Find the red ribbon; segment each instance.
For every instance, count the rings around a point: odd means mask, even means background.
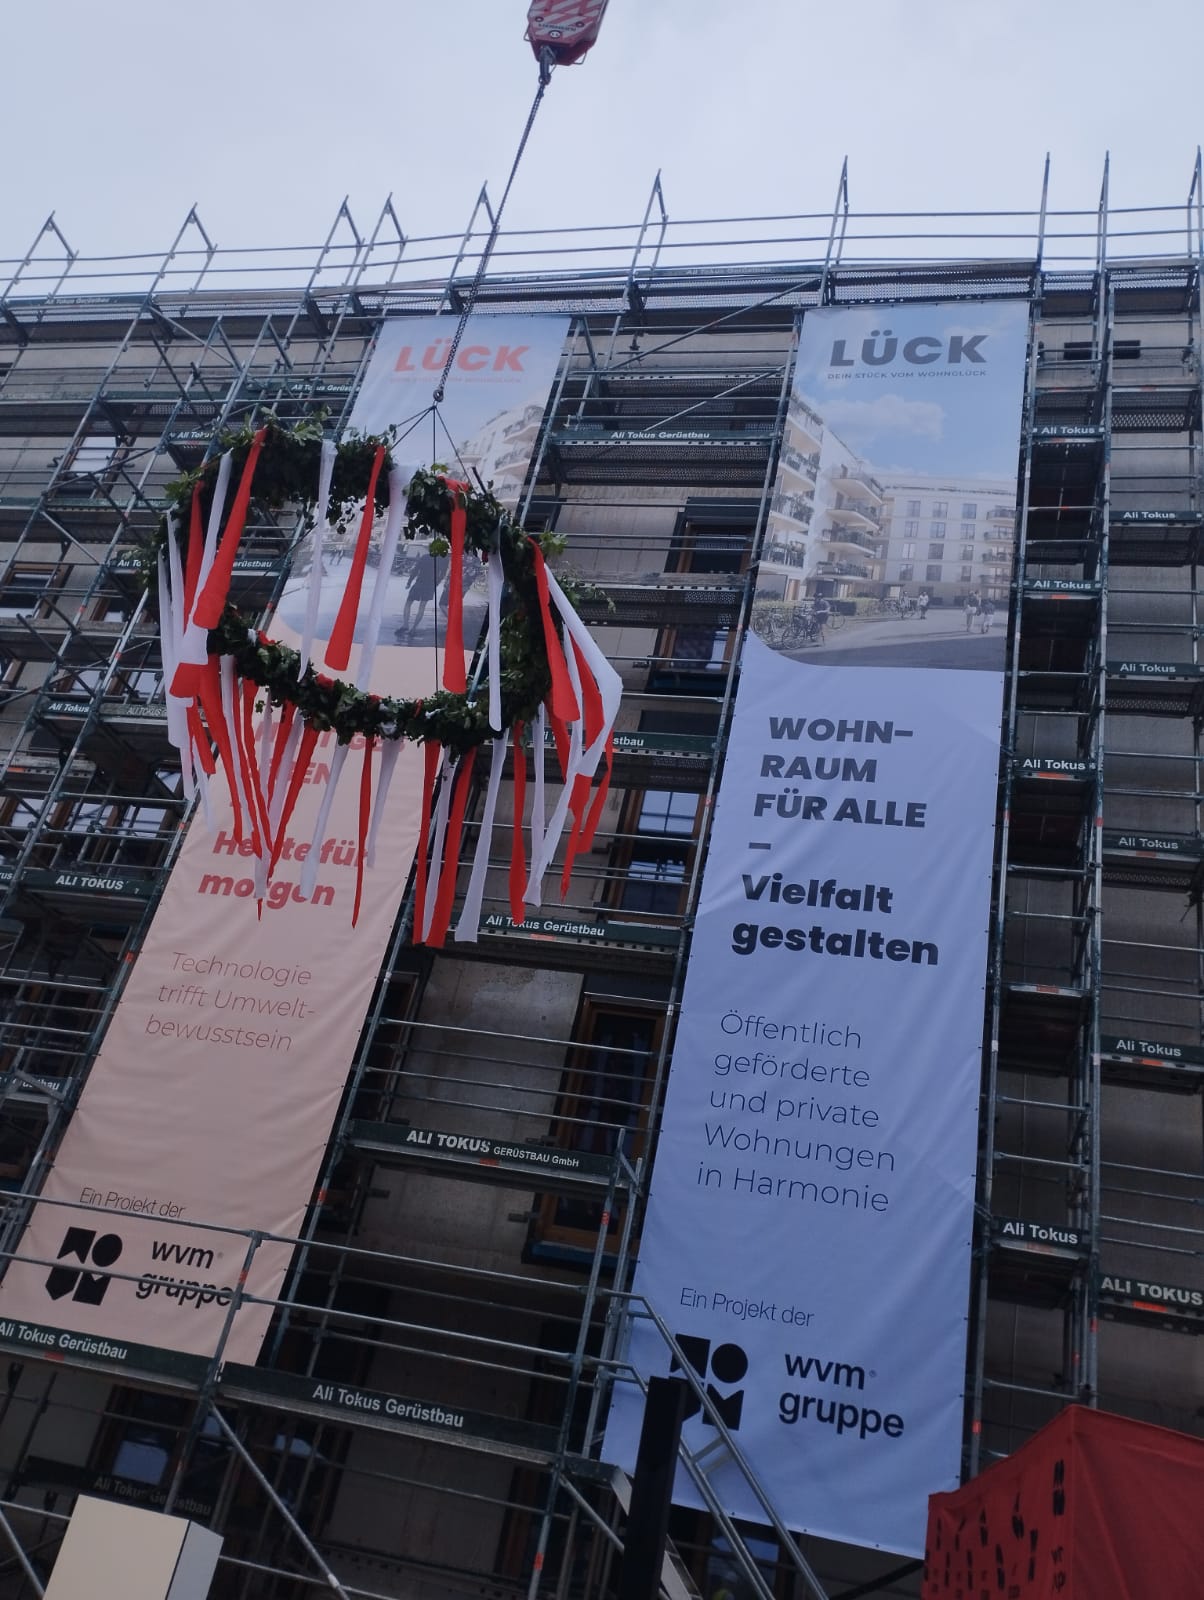
[[[378,479],[386,453],[385,445],[377,446],[374,459],[359,533],[352,563],[332,633],[325,652],[325,663],[333,670],[344,670],[349,663],[375,513],[375,498]]]
[[[277,729],[270,761],[267,790],[267,797],[269,802],[274,794],[281,763],[296,712],[296,706],[291,702],[285,702]]]
[[[273,844],[268,873],[269,880],[274,872],[283,848],[288,826],[307,773],[319,733],[311,726],[306,726],[299,743],[296,759],[289,786],[281,813],[276,838]]]
[[[611,782],[613,769],[614,737],[612,732],[607,739],[605,747],[605,771],[603,779],[596,792],[585,821],[580,849],[587,850],[591,848]]]
[[[565,724],[578,720],[580,712],[569,675],[560,640],[552,618],[548,580],[543,552],[536,541],[529,540],[533,554],[533,564],[538,592],[545,645],[551,677],[550,708]]]
[[[513,728],[513,824],[509,879],[510,916],[518,924],[525,922],[525,908],[524,897],[526,878],[526,868],[523,829],[526,777],[526,753],[522,743],[522,722],[516,721]]]
[[[569,636],[578,667],[584,705],[584,744],[591,747],[604,726],[605,714],[600,692],[595,675],[576,640]]]
[[[552,707],[551,697],[544,701],[548,722],[553,738],[562,779],[566,777],[569,769],[569,759],[571,742],[567,726],[556,714]]]
[[[423,926],[427,881],[427,860],[429,849],[434,784],[442,747],[436,740],[427,740],[424,745],[424,773],[419,840],[416,860],[415,903],[413,943],[423,944]]]
[[[233,837],[236,843],[243,843],[242,820],[230,733],[222,706],[219,659],[211,656],[199,673],[197,684],[198,697],[224,769],[230,794],[233,816]]]
[[[449,927],[460,860],[463,826],[471,777],[476,755],[476,747],[471,747],[461,759],[452,800],[451,811],[446,830],[442,866],[431,928],[426,941],[430,947],[439,948],[443,946]]]
[[[356,864],[356,883],[351,923],[356,926],[361,908],[367,837],[371,812],[372,782],[372,757],[375,740],[368,736],[365,740],[359,795],[359,810],[358,819],[359,831]]]
[[[561,895],[562,901],[567,893],[575,856],[581,847],[591,780],[584,774],[578,774],[573,783],[568,809],[573,818],[573,825],[566,849],[561,881]]]
[[[463,641],[463,565],[466,530],[466,512],[461,493],[462,485],[449,483],[448,488],[453,497],[450,525],[450,560],[446,643],[444,659],[443,687],[451,693],[464,694],[467,685]]]
[[[243,701],[236,695],[233,706],[234,716],[234,738],[242,783],[242,790],[247,806],[251,835],[251,847],[256,856],[263,854],[263,844],[260,830],[258,806],[255,796],[251,772],[251,759],[247,749],[247,732]]]
[[[249,802],[253,802],[258,812],[262,836],[268,848],[271,844],[271,831],[266,800],[263,789],[263,776],[260,771],[258,749],[254,725],[254,710],[258,687],[252,680],[244,680],[242,690],[243,736],[249,772],[249,787],[246,791]]]
[[[232,577],[234,563],[248,513],[253,475],[266,435],[266,427],[256,431],[244,466],[236,496],[221,542],[203,589],[196,600],[192,620],[205,628],[217,627],[224,609]]]
[[[201,520],[200,483],[194,487],[191,503],[189,536],[184,583],[183,610],[183,623],[185,628],[192,611],[202,558],[204,537]],[[199,678],[202,668],[192,663],[178,662],[168,691],[173,697],[186,700],[196,697],[199,692]]]
[[[206,733],[196,702],[190,702],[186,709],[187,720],[193,749],[203,771],[210,777],[216,773],[216,763],[212,754],[210,738]]]

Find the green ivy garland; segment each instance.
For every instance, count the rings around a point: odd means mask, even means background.
[[[232,603],[208,636],[209,654],[230,655],[242,677],[261,686],[274,705],[292,704],[307,724],[320,732],[333,731],[341,745],[357,737],[436,741],[458,754],[492,740],[484,693],[455,694],[441,689],[418,701],[379,696],[318,672],[311,663],[302,675],[298,652],[267,637]],[[551,681],[539,605],[532,540],[490,491],[456,485],[443,467],[419,470],[409,484],[404,537],[426,537],[432,555],[447,554],[454,495],[466,511],[465,546],[483,559],[496,550],[501,554],[505,579],[501,633],[501,702],[503,726],[529,722],[549,691]],[[253,497],[261,506],[278,511],[291,504],[313,513],[323,434],[320,420],[286,428],[270,416],[257,425],[267,430],[253,479]],[[376,450],[390,441],[371,435],[351,437],[338,445],[332,477],[329,519],[343,525],[366,497]],[[199,484],[202,518],[208,518],[219,458],[213,454],[196,470],[181,475],[168,486],[165,495],[176,516],[176,535],[183,553],[192,496]],[[232,451],[232,483],[238,479],[257,430],[249,427],[219,437],[219,452]],[[144,577],[152,595],[159,552],[166,547],[170,524],[165,515],[144,556]],[[387,453],[376,489],[376,509],[385,510],[392,457]],[[557,554],[562,545],[546,532],[537,538],[544,555]]]

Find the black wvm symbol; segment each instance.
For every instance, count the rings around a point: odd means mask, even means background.
[[[95,1231],[72,1227],[67,1230],[57,1255],[59,1261],[70,1258],[81,1263],[81,1267],[57,1266],[51,1269],[44,1286],[51,1298],[57,1300],[69,1295],[76,1302],[98,1306],[103,1300],[111,1280],[106,1272],[84,1271],[82,1267],[109,1268],[116,1262],[122,1253],[123,1244],[121,1238],[114,1234],[95,1235]]]
[[[678,1334],[674,1336],[689,1367],[703,1380],[713,1378],[726,1386],[739,1382],[748,1372],[748,1357],[743,1348],[733,1343],[723,1343],[712,1350],[711,1341],[697,1337]],[[722,1394],[707,1380],[705,1394],[719,1417],[729,1430],[737,1431],[741,1420],[744,1397],[744,1389],[726,1395]],[[685,1415],[688,1420],[702,1409],[701,1399],[692,1392],[687,1400]],[[681,1363],[674,1357],[670,1371],[682,1371]],[[712,1423],[712,1419],[704,1414],[704,1422]]]

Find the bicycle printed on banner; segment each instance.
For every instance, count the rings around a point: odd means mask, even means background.
[[[792,606],[777,606],[754,615],[753,624],[754,630],[771,648],[783,650],[823,644],[827,633],[843,628],[847,620],[845,613],[822,605],[818,607],[813,602]]]
[[[896,616],[906,620],[914,620],[920,616],[921,610],[918,601],[913,597],[904,595],[877,598],[871,601],[867,609],[870,616]]]

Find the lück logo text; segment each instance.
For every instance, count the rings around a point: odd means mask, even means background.
[[[523,359],[529,349],[529,345],[500,345],[496,347],[475,344],[462,347],[457,353],[452,369],[468,373],[493,372],[524,372]],[[397,373],[409,373],[421,370],[440,374],[446,361],[451,341],[441,337],[425,348],[416,362],[414,346],[404,346],[399,353],[393,370]]]
[[[900,361],[913,366],[945,365],[956,366],[965,364],[984,365],[987,359],[981,348],[988,335],[983,332],[969,336],[955,334],[947,338],[921,335],[913,337],[902,344],[889,328],[871,330],[869,337],[862,340],[859,353],[847,354],[847,339],[834,340],[829,364],[831,368],[853,368],[859,363],[873,367],[887,366]]]
[[[86,1271],[84,1267],[110,1268],[122,1254],[123,1242],[116,1234],[104,1234],[98,1238],[94,1230],[72,1227],[67,1229],[57,1255],[59,1262],[69,1258],[83,1265],[79,1266],[57,1266],[52,1268],[45,1281],[46,1292],[52,1299],[59,1300],[70,1294],[73,1301],[91,1305],[101,1305],[111,1281],[107,1272]]]
[[[712,1350],[711,1340],[676,1333],[675,1338],[689,1367],[704,1381],[713,1378],[728,1387],[744,1378],[748,1371],[748,1355],[741,1346],[730,1342],[721,1344]],[[734,1432],[739,1428],[743,1409],[744,1389],[723,1395],[710,1381],[706,1381],[706,1396],[720,1419],[729,1430]],[[701,1399],[692,1389],[686,1403],[685,1416],[687,1420],[703,1410]],[[670,1372],[683,1371],[681,1363],[674,1357]],[[713,1418],[703,1413],[704,1422],[713,1426]]]

